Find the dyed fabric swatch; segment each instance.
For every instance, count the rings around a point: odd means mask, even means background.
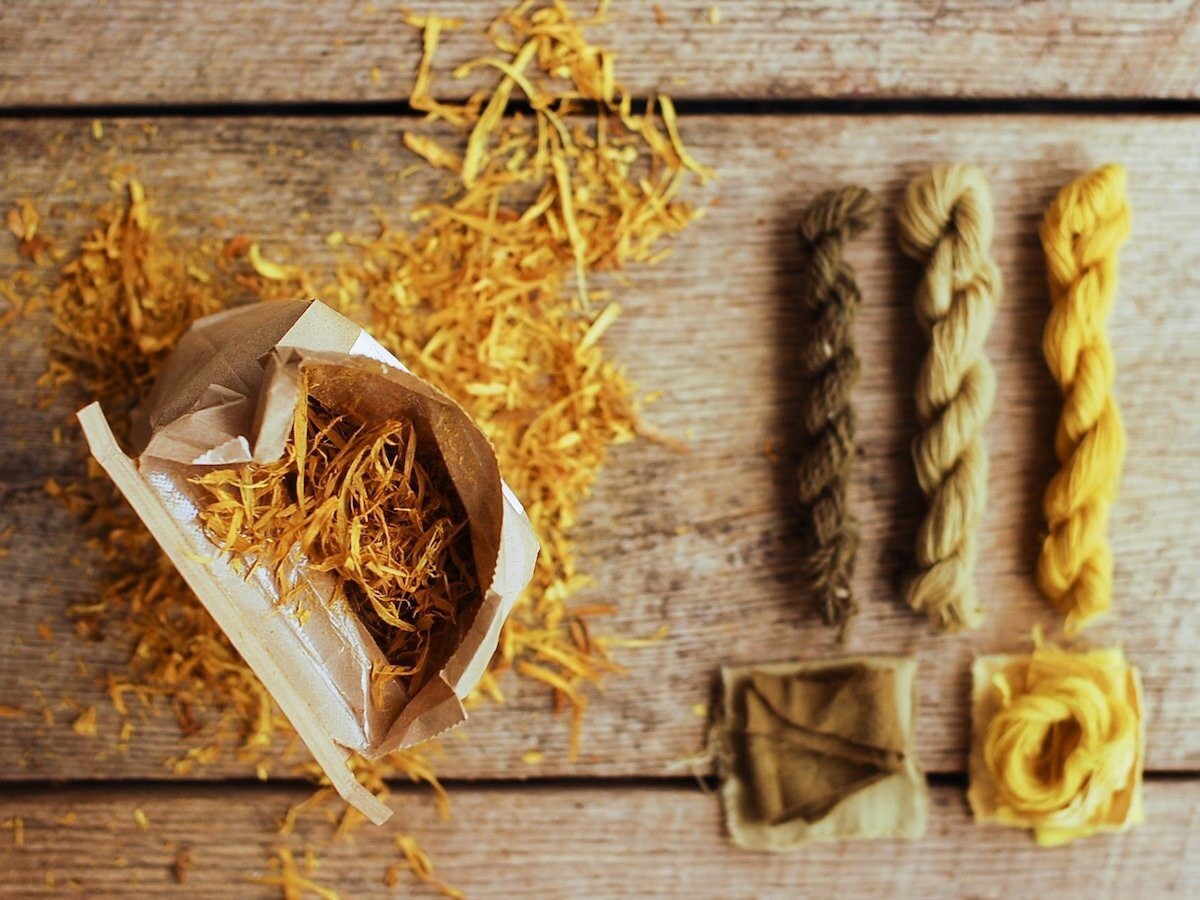
[[[780,850],[812,840],[894,836],[917,837],[924,831],[928,803],[924,783],[912,751],[916,662],[910,658],[865,658],[723,669],[724,701],[718,729],[718,757],[727,822],[734,842],[744,847]]]
[[[1033,829],[1040,845],[1053,846],[1099,832],[1122,831],[1142,821],[1142,769],[1144,754],[1144,725],[1141,681],[1137,669],[1129,664],[1119,648],[1073,652],[1046,645],[1029,654],[980,657],[973,666],[972,724],[973,728],[968,799],[977,821]]]

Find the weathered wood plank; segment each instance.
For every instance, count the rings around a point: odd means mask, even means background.
[[[1053,466],[1050,444],[1059,402],[1039,352],[1046,302],[1035,224],[1059,185],[1090,164],[1114,157],[1129,164],[1136,229],[1122,257],[1122,291],[1111,323],[1131,447],[1113,525],[1118,613],[1090,639],[1123,641],[1146,677],[1150,769],[1195,770],[1200,764],[1200,625],[1193,611],[1200,566],[1194,450],[1200,443],[1200,244],[1200,211],[1186,187],[1200,179],[1200,120],[1175,118],[912,117],[696,118],[684,123],[699,156],[720,166],[716,205],[657,269],[628,271],[611,283],[628,313],[609,334],[613,350],[646,389],[666,389],[649,416],[663,430],[689,438],[689,455],[641,442],[616,451],[580,524],[588,566],[599,582],[587,596],[620,604],[614,630],[646,635],[665,622],[671,634],[657,646],[623,654],[630,675],[612,680],[588,710],[581,761],[566,760],[566,724],[550,715],[544,691],[512,683],[509,707],[481,709],[460,739],[448,739],[440,771],[451,777],[659,774],[699,749],[704,724],[691,707],[707,701],[718,664],[840,653],[831,635],[806,610],[796,566],[797,535],[788,502],[800,404],[791,355],[802,328],[796,313],[793,223],[800,204],[834,181],[862,181],[893,207],[907,179],[932,160],[971,159],[987,167],[997,202],[997,256],[1007,287],[989,349],[999,374],[998,407],[986,434],[994,461],[978,578],[990,617],[979,634],[936,637],[898,599],[921,506],[906,455],[915,420],[909,396],[921,350],[910,299],[916,273],[897,251],[890,220],[852,246],[866,300],[858,332],[865,373],[857,395],[862,456],[853,491],[865,534],[857,581],[864,611],[845,651],[914,652],[922,659],[919,752],[931,772],[964,769],[968,664],[976,653],[1019,648],[1034,624],[1057,625],[1033,586],[1040,494]],[[118,724],[94,680],[123,659],[119,647],[68,642],[61,610],[89,595],[87,572],[69,561],[79,544],[69,517],[40,493],[41,481],[72,466],[74,448],[50,443],[50,428],[69,419],[70,400],[43,410],[31,385],[41,366],[35,350],[11,345],[0,390],[0,524],[19,526],[0,573],[5,628],[0,639],[0,703],[29,709],[26,717],[0,720],[0,777],[166,777],[162,760],[182,749],[173,721],[151,715],[125,754],[111,749]],[[165,207],[181,211],[185,236],[212,232],[214,215],[263,239],[269,252],[313,259],[329,253],[323,234],[371,227],[369,204],[403,210],[423,185],[386,179],[399,163],[398,125],[391,120],[164,120],[152,139],[134,124],[107,130]],[[5,176],[0,199],[49,192],[41,206],[51,235],[69,233],[60,218],[82,190],[68,181],[95,156],[84,123],[0,124]],[[100,707],[100,740],[80,738],[67,729],[71,702]],[[51,647],[34,633],[45,620],[65,638]],[[529,767],[520,757],[534,747],[545,752],[544,764]],[[0,267],[14,265],[12,242],[0,241]],[[249,773],[229,759],[207,774]],[[40,721],[44,704],[61,709],[52,727]],[[63,130],[69,132],[52,159],[43,148]],[[783,461],[767,459],[765,444],[775,445]]]
[[[1200,76],[1192,62],[1200,42],[1200,7],[1192,0],[1116,3],[1100,0],[988,3],[881,0],[853,4],[782,0],[714,4],[706,0],[666,0],[656,3],[615,2],[610,24],[596,28],[595,39],[617,52],[622,80],[640,96],[662,90],[686,98],[1193,97],[1200,95]],[[419,51],[419,36],[403,23],[402,4],[389,2],[272,0],[243,4],[134,0],[103,4],[80,0],[10,0],[0,6],[0,105],[124,104],[394,100],[407,97]],[[463,17],[469,25],[444,39],[445,72],[482,50],[482,28],[501,6],[479,0],[451,0],[435,5],[439,15]],[[461,96],[482,85],[485,72],[459,82],[446,78],[440,89]],[[710,24],[709,10],[719,8],[719,25]],[[593,4],[580,2],[575,8],[585,15]]]
[[[973,825],[960,787],[934,787],[929,833],[921,840],[813,845],[793,855],[751,853],[731,847],[724,835],[716,800],[693,787],[466,787],[453,791],[451,821],[441,820],[430,802],[408,790],[392,801],[403,811],[378,831],[366,825],[351,841],[328,846],[329,827],[320,822],[301,826],[293,838],[284,840],[274,831],[287,806],[305,796],[299,789],[278,786],[209,788],[182,785],[47,792],[16,788],[5,791],[3,816],[23,818],[25,847],[15,848],[10,833],[0,831],[0,895],[44,897],[77,886],[89,897],[137,891],[151,896],[279,896],[249,881],[264,871],[267,854],[279,846],[313,846],[319,859],[315,880],[352,897],[384,895],[383,872],[399,857],[392,836],[412,833],[434,860],[437,874],[470,896],[641,897],[652,895],[728,898],[818,896],[872,897],[884,894],[994,898],[1029,895],[1033,884],[1062,886],[1078,897],[1188,897],[1200,890],[1200,863],[1194,851],[1200,781],[1153,782],[1146,787],[1146,824],[1124,834],[1088,839],[1056,850],[1040,850],[1026,832]],[[171,868],[179,848],[187,848],[194,862],[182,885],[175,883]],[[402,896],[431,896],[403,873],[395,890]],[[149,819],[145,831],[135,822],[135,808]],[[58,824],[67,813],[75,814],[71,825]]]

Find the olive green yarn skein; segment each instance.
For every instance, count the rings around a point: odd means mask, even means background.
[[[846,242],[870,227],[877,215],[877,203],[867,188],[850,186],[822,193],[803,211],[799,231],[807,254],[799,300],[811,317],[807,336],[799,351],[799,370],[809,383],[801,415],[807,443],[797,469],[798,493],[809,527],[804,564],[805,574],[824,620],[844,632],[857,607],[850,587],[859,540],[856,520],[848,509],[848,486],[855,455],[855,420],[849,396],[861,370],[852,333],[861,297],[853,270],[842,256]]]

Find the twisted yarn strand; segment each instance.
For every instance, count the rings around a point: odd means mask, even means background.
[[[976,628],[983,621],[974,583],[977,543],[976,530],[987,502],[988,459],[981,435],[994,403],[995,375],[983,351],[1000,293],[1000,277],[990,254],[994,225],[990,190],[981,169],[963,164],[941,165],[910,182],[899,215],[899,238],[902,251],[925,267],[915,298],[916,315],[930,342],[915,392],[920,431],[911,448],[918,481],[928,500],[928,511],[919,528],[917,546],[918,572],[908,586],[907,597],[912,608],[926,611],[939,629]]]
[[[800,371],[810,385],[801,417],[808,442],[798,466],[798,493],[811,525],[805,570],[825,622],[844,629],[856,610],[851,581],[858,544],[857,522],[847,508],[848,483],[855,455],[855,423],[849,396],[861,370],[853,339],[853,325],[862,298],[852,269],[842,257],[845,243],[869,227],[877,215],[877,203],[866,188],[851,186],[822,193],[803,211],[799,231],[808,256],[799,300],[811,316],[811,326],[799,353]]]
[[[1046,599],[1067,616],[1066,629],[1070,634],[1111,607],[1113,560],[1107,538],[1109,511],[1115,498],[1125,450],[1125,434],[1113,391],[1115,368],[1106,325],[1117,291],[1117,252],[1130,233],[1131,217],[1126,195],[1126,174],[1122,166],[1110,163],[1066,185],[1047,210],[1040,231],[1047,261],[1051,307],[1042,343],[1046,361],[1064,396],[1064,406],[1055,437],[1055,449],[1061,468],[1048,485],[1043,502],[1049,531],[1038,560],[1037,581]]]

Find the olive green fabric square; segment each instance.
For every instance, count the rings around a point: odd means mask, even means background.
[[[717,731],[717,756],[727,823],[734,842],[747,848],[781,850],[810,841],[886,837],[916,838],[923,834],[928,812],[927,790],[912,748],[915,716],[915,659],[899,657],[859,657],[839,660],[723,668],[724,699]]]

